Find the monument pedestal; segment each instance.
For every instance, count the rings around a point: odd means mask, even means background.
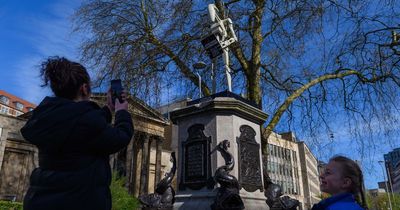
[[[210,209],[216,195],[218,186],[213,180],[214,173],[218,167],[225,165],[224,158],[217,152],[210,155],[210,151],[217,146],[216,145],[224,140],[229,140],[230,144],[229,152],[233,155],[235,164],[233,170],[229,173],[238,179],[240,187],[240,195],[246,209],[269,210],[263,191],[263,175],[261,148],[261,126],[265,121],[268,116],[248,101],[237,95],[226,91],[204,98],[189,102],[187,107],[171,112],[171,119],[178,127],[178,185],[179,185],[175,199],[174,209],[202,210],[206,209]]]
[[[200,191],[196,192],[190,191],[181,191],[183,192],[178,192],[175,197],[175,199],[174,210],[179,209],[181,210],[186,209],[190,210],[205,209],[211,209],[210,207],[213,202],[216,195],[216,191]]]

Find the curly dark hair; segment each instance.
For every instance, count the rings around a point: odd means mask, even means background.
[[[90,77],[85,67],[80,64],[76,62],[73,62],[63,57],[53,56],[55,57],[49,57],[46,61],[42,62],[41,66],[40,75],[44,83],[40,86],[44,87],[50,85],[53,92],[57,97],[61,97],[73,100],[77,95],[79,89],[81,85],[85,83],[90,84]]]

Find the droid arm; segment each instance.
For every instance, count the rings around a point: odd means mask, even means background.
[[[234,39],[234,41],[238,41],[238,40],[233,27],[233,23],[231,19],[229,18],[228,18],[224,20],[225,25],[229,26],[228,27],[228,31],[229,30],[232,37],[230,37]]]

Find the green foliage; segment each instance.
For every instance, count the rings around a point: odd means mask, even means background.
[[[389,209],[388,194],[386,193],[379,193],[378,196],[375,196],[367,195],[367,203],[370,210],[384,210]],[[389,194],[393,210],[398,209],[400,209],[400,195],[396,193],[392,194]]]
[[[23,210],[23,206],[22,203],[16,202],[4,201],[0,201],[0,209],[3,210]]]
[[[111,186],[110,186],[112,197],[112,210],[134,210],[139,208],[139,204],[138,200],[131,195],[130,195],[125,187],[125,177],[119,177],[116,172],[113,172]]]

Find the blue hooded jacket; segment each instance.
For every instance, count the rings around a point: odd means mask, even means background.
[[[315,204],[312,208],[312,210],[364,210],[356,201],[352,193],[343,193],[341,194],[335,195],[321,201],[317,204]]]

